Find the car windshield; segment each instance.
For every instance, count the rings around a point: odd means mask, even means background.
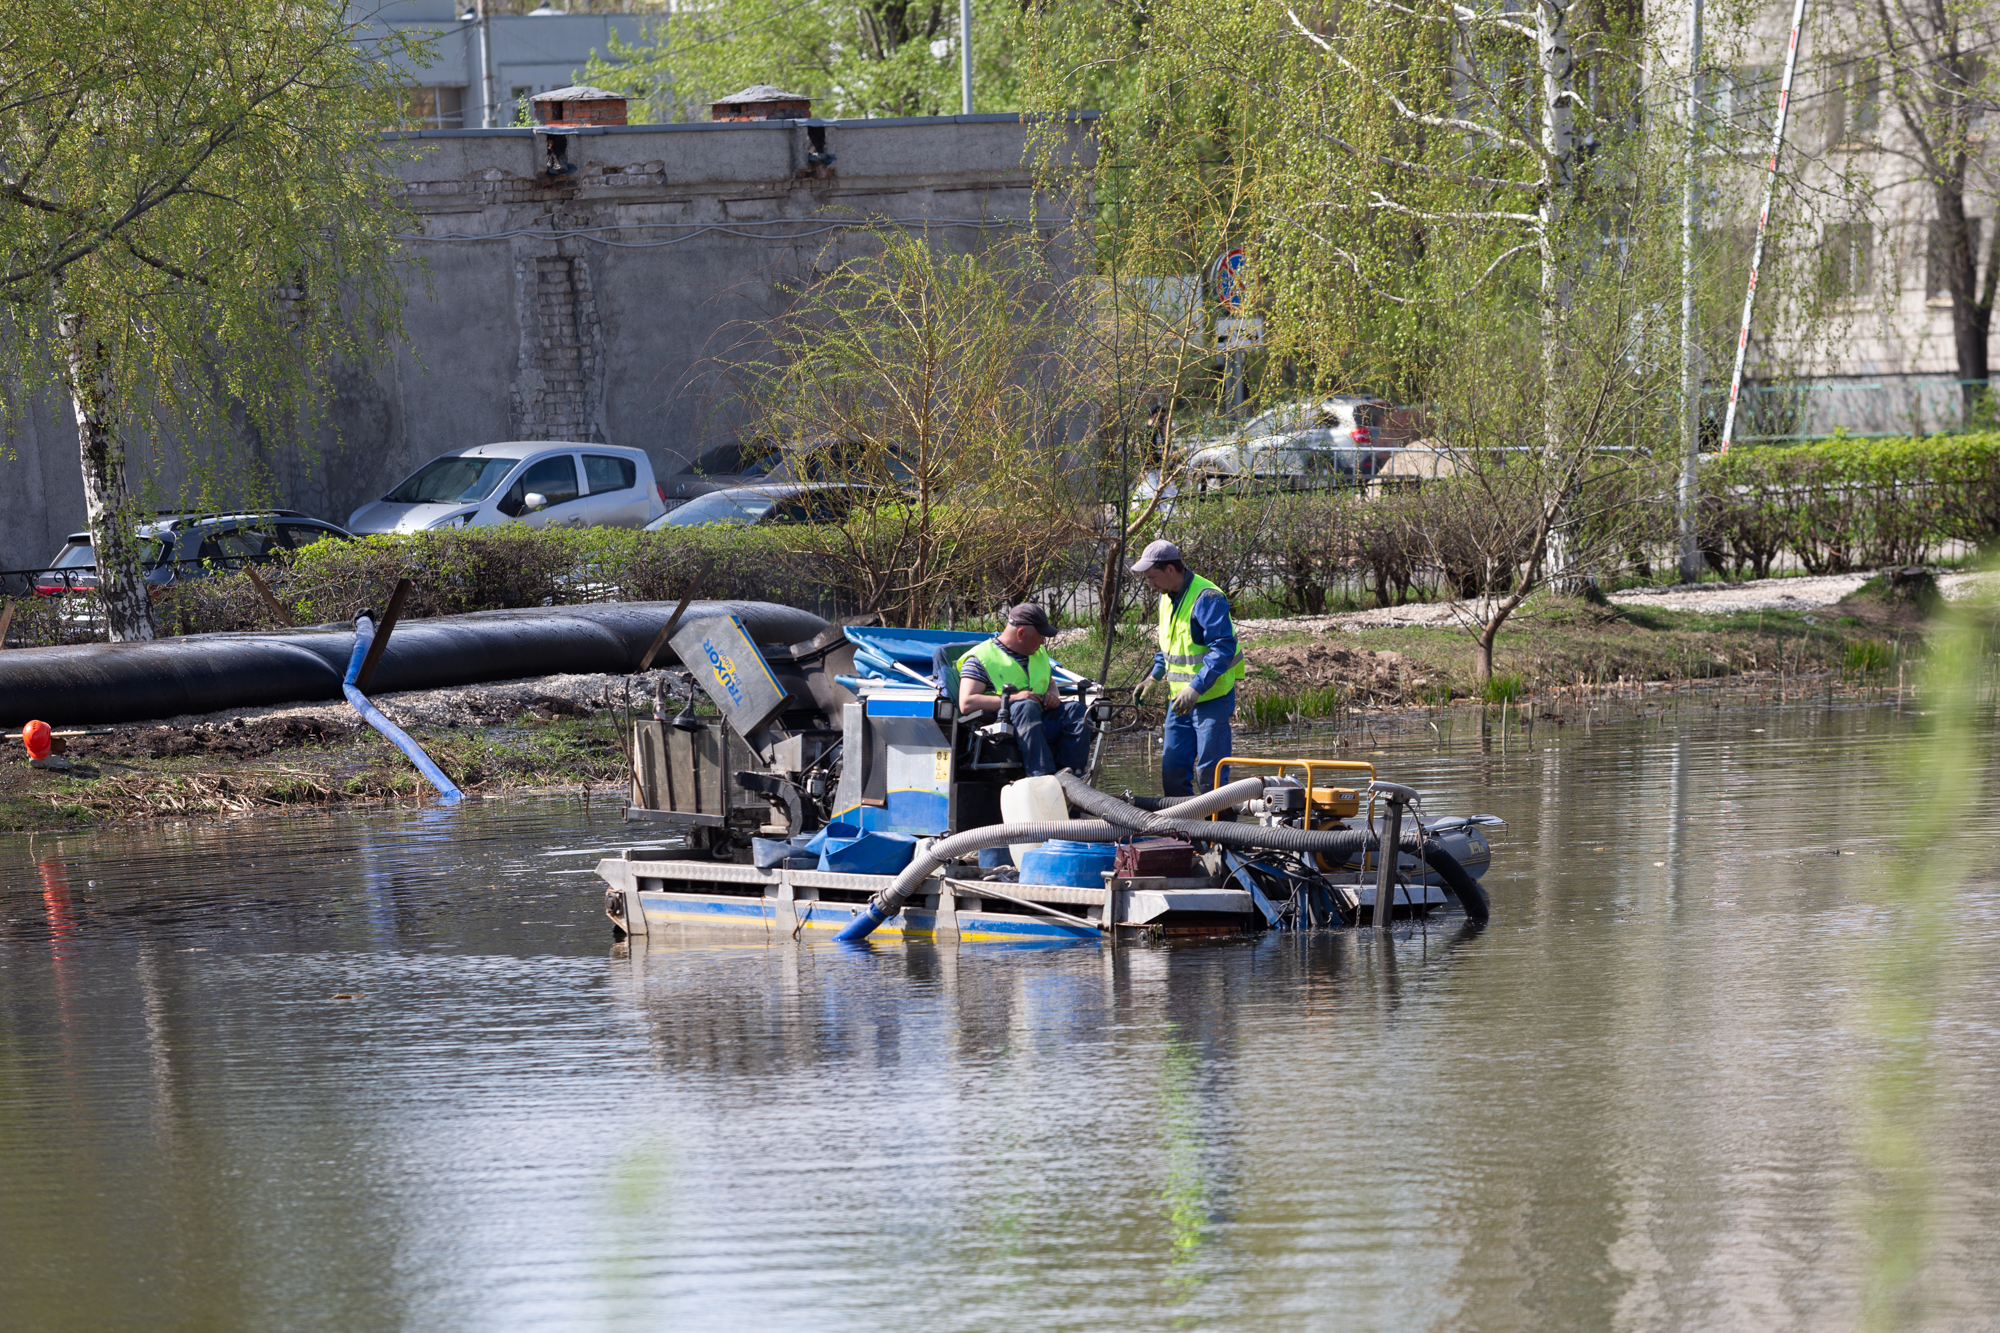
[[[77,541],[73,540],[62,549],[51,566],[52,569],[74,569],[94,566],[94,553],[88,538]],[[165,545],[158,539],[141,536],[136,541],[141,566],[150,567],[159,562]]]
[[[1244,425],[1240,433],[1243,437],[1252,438],[1299,429],[1312,415],[1312,405],[1305,403],[1288,403],[1268,410],[1253,418]]]
[[[712,523],[748,525],[756,523],[772,509],[780,497],[773,494],[735,490],[721,490],[699,497],[673,510],[660,521],[665,526],[695,526]]]
[[[386,495],[383,502],[403,504],[440,503],[444,504],[477,502],[487,498],[519,460],[515,459],[447,456],[433,460]]]

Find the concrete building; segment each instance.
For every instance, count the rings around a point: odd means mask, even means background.
[[[1815,9],[1802,33],[1782,162],[1788,186],[1781,190],[1772,217],[1794,259],[1767,261],[1746,371],[1745,419],[1737,437],[1824,435],[1839,427],[1860,436],[1935,432],[1963,425],[1964,403],[1948,296],[1935,234],[1936,201],[1892,89],[1893,54],[1850,2]],[[1710,194],[1701,220],[1708,245],[1719,245],[1737,268],[1730,294],[1740,304],[1789,31],[1791,6],[1771,3],[1756,11],[1746,31],[1733,31],[1712,13],[1701,94],[1721,144],[1703,166]],[[2000,158],[1989,134],[1978,134],[1966,188],[1979,284],[1989,283],[1996,209],[2000,209]],[[1648,11],[1667,64],[1664,81],[1676,117],[1685,85],[1686,5]],[[1813,317],[1788,329],[1773,314],[1787,284],[1812,284],[1819,300]],[[1720,357],[1705,375],[1711,400],[1726,393],[1730,364]],[[1737,306],[1730,306],[1728,328],[1712,329],[1711,347],[1734,348]]]
[[[557,136],[529,129],[424,131],[414,137],[424,154],[401,172],[420,229],[406,239],[412,264],[405,315],[408,340],[381,364],[343,369],[333,413],[337,434],[312,443],[276,441],[259,452],[284,504],[338,522],[429,458],[452,448],[517,438],[598,441],[647,449],[660,475],[733,434],[731,370],[786,300],[780,286],[855,253],[861,228],[876,220],[925,229],[942,244],[969,250],[993,229],[1031,227],[1066,261],[1069,205],[1038,193],[1027,155],[1028,127],[1012,114],[812,123],[790,120],[585,128]],[[0,447],[0,569],[44,563],[85,519],[74,422],[64,402],[41,401]],[[172,461],[151,469],[169,503],[187,477],[186,466]],[[549,173],[551,144],[561,142],[568,173]],[[1081,120],[1070,125],[1074,150],[1085,151]],[[151,465],[135,456],[135,476]]]
[[[646,16],[627,14],[568,14],[547,5],[529,14],[476,16],[471,0],[367,0],[352,9],[363,21],[361,41],[389,32],[426,33],[435,43],[435,56],[427,65],[406,69],[407,111],[413,124],[433,129],[508,127],[525,120],[527,102],[533,95],[581,82],[591,56],[610,57],[613,36],[629,43],[640,39]]]

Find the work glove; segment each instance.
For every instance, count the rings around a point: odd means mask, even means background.
[[[1132,687],[1130,697],[1132,704],[1136,706],[1142,703],[1145,695],[1151,683],[1151,678],[1143,679]]]
[[[1173,712],[1182,715],[1190,714],[1197,705],[1198,695],[1191,685],[1181,687],[1173,697],[1170,705]]]

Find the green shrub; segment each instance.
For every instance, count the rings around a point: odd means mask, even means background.
[[[1848,671],[1863,674],[1887,670],[1895,661],[1895,649],[1890,643],[1871,639],[1853,642],[1847,645],[1845,657],[1845,666]]]
[[[415,618],[515,607],[676,599],[691,588],[699,598],[774,600],[836,615],[852,609],[841,588],[811,562],[792,555],[772,528],[712,526],[650,533],[614,528],[540,529],[506,525],[317,544],[259,570],[278,601],[299,625],[348,620],[364,605],[381,610],[399,577],[414,583],[404,616]],[[274,619],[247,577],[239,574],[192,581],[175,588],[158,606],[163,632],[183,633],[270,628]]]
[[[1482,688],[1482,696],[1485,702],[1491,704],[1510,704],[1525,693],[1524,677],[1518,673],[1494,673]]]
[[[1893,440],[1834,439],[1806,445],[1741,448],[1710,461],[1703,472],[1702,539],[1712,565],[1763,577],[1777,553],[1789,549],[1814,574],[1920,562],[1948,541],[1984,546],[2000,536],[2000,432]]]

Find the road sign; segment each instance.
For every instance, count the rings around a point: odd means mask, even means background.
[[[1264,320],[1259,317],[1224,317],[1217,320],[1215,324],[1216,352],[1226,353],[1263,346],[1264,337]]]
[[[1242,272],[1247,262],[1246,252],[1240,246],[1227,252],[1215,263],[1214,282],[1216,297],[1220,303],[1233,312],[1240,309],[1244,295]]]

